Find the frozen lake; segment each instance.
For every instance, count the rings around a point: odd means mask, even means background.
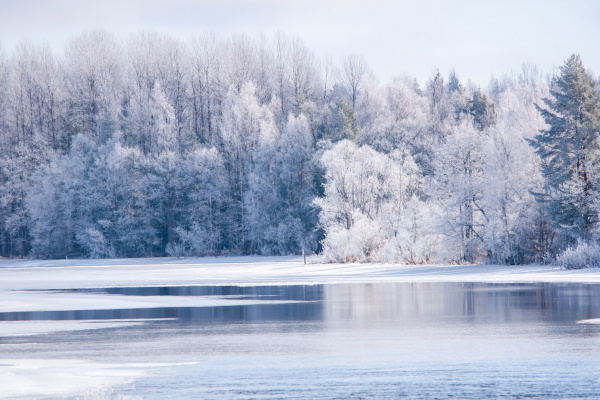
[[[392,398],[425,399],[539,398],[548,399],[589,399],[600,394],[600,311],[600,284],[544,283],[376,282],[338,283],[240,286],[236,285],[213,285],[136,287],[72,288],[42,292],[46,298],[74,296],[70,306],[52,310],[8,311],[0,313],[0,398],[224,399],[330,399],[341,398],[372,399]],[[115,309],[80,307],[89,296],[97,304],[139,304]]]

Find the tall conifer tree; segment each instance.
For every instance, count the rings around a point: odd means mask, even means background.
[[[548,129],[542,130],[531,142],[542,161],[542,172],[545,179],[545,193],[538,195],[538,200],[544,203],[549,216],[566,245],[578,239],[588,240],[592,229],[597,222],[597,216],[593,209],[594,187],[592,174],[598,161],[599,146],[600,116],[594,80],[585,69],[579,56],[573,54],[560,69],[560,74],[554,78],[550,90],[552,97],[544,100],[546,107],[537,107],[548,125]]]

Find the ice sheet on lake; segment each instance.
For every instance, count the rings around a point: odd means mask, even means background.
[[[146,322],[162,320],[169,320],[164,318],[158,319],[135,319],[103,320],[78,320],[56,321],[0,321],[0,336],[25,336],[45,334],[53,332],[112,328],[140,325]]]
[[[144,308],[181,307],[205,307],[228,306],[275,303],[274,301],[262,300],[226,299],[219,296],[146,296],[120,295],[96,293],[55,292],[49,291],[0,291],[0,312],[56,311],[83,310],[137,309]],[[280,304],[281,300],[276,302]]]

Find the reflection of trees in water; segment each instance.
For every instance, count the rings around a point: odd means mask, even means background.
[[[468,321],[510,322],[539,320],[544,321],[574,321],[582,319],[600,317],[600,285],[566,284],[498,284],[476,283],[372,283],[325,285],[326,317],[329,321],[349,321],[369,323],[377,321],[405,321],[409,322],[433,320],[450,317],[455,321],[464,318]]]
[[[461,283],[351,283],[347,284],[268,286],[210,286],[118,288],[108,289],[89,289],[76,291],[104,293],[108,296],[114,295],[153,296],[212,296],[224,299],[253,301],[257,304],[204,307],[172,307],[137,309],[12,312],[0,313],[0,321],[53,320],[84,320],[173,318],[181,323],[204,324],[311,321],[348,322],[365,325],[381,322],[392,322],[396,324],[435,323],[448,321],[512,323],[522,321],[543,321],[568,322],[591,318],[600,318],[600,285],[566,284],[509,284]],[[281,302],[260,304],[262,300]]]
[[[266,304],[202,307],[167,307],[136,309],[85,310],[17,312],[10,312],[0,313],[0,321],[62,321],[111,320],[133,320],[138,319],[145,321],[156,319],[173,319],[176,323],[209,325],[213,324],[232,323],[272,322],[299,321],[322,321],[322,302],[298,302],[296,303]]]
[[[135,319],[175,319],[182,323],[210,324],[231,323],[262,322],[295,321],[318,321],[323,319],[322,305],[323,293],[323,285],[288,285],[286,286],[197,286],[165,287],[132,287],[65,290],[65,292],[87,292],[121,296],[203,296],[214,297],[226,300],[248,300],[254,303],[246,305],[191,307],[164,307],[124,309],[71,310],[57,311],[8,312],[0,313],[0,321],[44,321]],[[270,303],[260,304],[262,300]]]
[[[305,285],[241,286],[232,285],[220,286],[196,286],[134,287],[96,288],[63,290],[63,292],[94,293],[133,296],[212,296],[229,298],[248,299],[292,300],[303,301],[315,301],[322,300],[323,296],[323,285]]]

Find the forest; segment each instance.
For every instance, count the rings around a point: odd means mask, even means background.
[[[24,41],[10,53],[0,50],[0,255],[4,257],[64,258],[81,257],[93,258],[256,254],[277,255],[321,253],[330,262],[461,263],[517,264],[580,260],[593,265],[600,256],[598,215],[600,211],[600,118],[598,81],[573,54],[552,75],[545,76],[533,65],[524,65],[521,70],[491,78],[487,88],[460,80],[455,71],[444,74],[434,70],[424,86],[408,74],[380,84],[363,57],[353,53],[338,59],[319,57],[298,38],[281,33],[269,36],[199,34],[186,40],[148,30],[123,38],[102,30],[92,30],[71,38],[59,53],[46,44]]]

